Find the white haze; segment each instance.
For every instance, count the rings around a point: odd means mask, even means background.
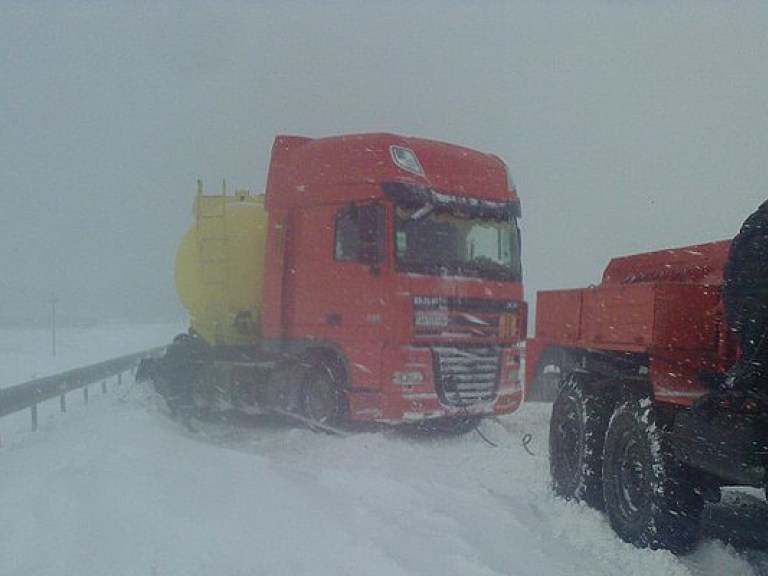
[[[0,323],[46,323],[53,291],[62,322],[87,322],[103,318],[162,322],[181,318],[171,279],[175,246],[188,221],[197,177],[216,190],[224,177],[232,188],[263,189],[272,139],[278,132],[318,136],[352,132],[389,131],[455,142],[499,155],[509,163],[523,201],[524,262],[529,300],[536,290],[596,283],[607,259],[614,255],[730,237],[750,211],[765,199],[768,146],[768,35],[768,4],[761,2],[697,1],[659,2],[392,1],[134,2],[0,2],[0,239]]]

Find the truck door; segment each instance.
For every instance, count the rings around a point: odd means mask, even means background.
[[[327,296],[328,314],[326,318],[326,325],[342,327],[355,332],[355,338],[370,339],[379,339],[383,320],[385,293],[383,286],[386,279],[383,273],[385,234],[385,208],[379,204],[357,205],[351,204],[338,210],[334,215],[334,241],[333,260],[327,268],[327,283],[336,287]]]
[[[384,319],[386,295],[385,285],[387,278],[384,265],[386,236],[386,211],[383,205],[375,204],[350,204],[342,206],[313,208],[297,215],[291,262],[286,279],[288,297],[286,316],[291,337],[319,339],[335,343],[349,355],[350,349],[369,350],[374,358],[380,351],[385,323]]]

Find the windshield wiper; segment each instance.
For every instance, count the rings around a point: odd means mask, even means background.
[[[509,266],[486,257],[477,257],[470,261],[461,264],[462,270],[466,270],[474,273],[479,276],[494,279],[499,279],[504,280],[513,279],[515,275],[514,270]]]
[[[430,214],[434,209],[434,204],[426,204],[419,209],[410,216],[410,220],[419,220]]]

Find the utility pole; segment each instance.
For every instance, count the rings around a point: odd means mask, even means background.
[[[56,304],[58,300],[55,295],[55,292],[51,292],[51,296],[49,301],[51,305],[51,322],[52,344],[52,356],[56,357]]]

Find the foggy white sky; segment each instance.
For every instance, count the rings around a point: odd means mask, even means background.
[[[197,177],[213,190],[226,177],[230,188],[263,189],[272,138],[280,132],[318,137],[351,132],[388,131],[449,141],[497,154],[509,163],[523,202],[524,263],[529,301],[537,290],[595,283],[610,256],[731,237],[744,219],[768,194],[768,3],[727,1],[641,2],[392,1],[268,2],[0,2],[0,321],[46,322],[50,291],[56,290],[61,317],[72,320],[104,319],[163,320],[180,318],[172,281],[172,263],[177,243],[188,222]]]

